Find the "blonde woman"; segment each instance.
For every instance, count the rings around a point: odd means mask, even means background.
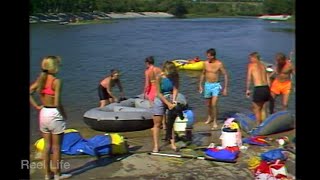
[[[154,101],[153,110],[153,117],[154,127],[152,128],[153,140],[153,152],[159,152],[159,131],[165,111],[168,109],[168,115],[167,124],[167,137],[169,137],[171,144],[171,148],[175,151],[179,151],[175,144],[175,140],[173,130],[173,126],[176,115],[175,117],[170,115],[172,109],[176,106],[177,102],[176,101],[178,93],[179,85],[179,75],[177,70],[173,62],[167,61],[163,64],[162,73],[156,77],[157,95]]]
[[[57,56],[47,56],[42,59],[42,71],[37,79],[30,87],[30,102],[33,107],[39,111],[39,127],[43,137],[45,145],[43,155],[45,175],[45,179],[48,180],[51,178],[51,174],[53,171],[54,180],[64,179],[72,175],[66,174],[60,175],[61,145],[62,139],[66,125],[65,120],[67,117],[61,103],[61,90],[62,84],[61,79],[57,78],[56,75],[59,69],[59,66],[61,62],[61,58]],[[40,104],[35,101],[34,96],[35,91],[39,94],[41,103]],[[50,157],[52,151],[52,160]]]

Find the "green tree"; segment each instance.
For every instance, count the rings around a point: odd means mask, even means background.
[[[110,12],[111,10],[110,2],[105,0],[95,0],[95,6],[96,10],[104,12]]]
[[[185,17],[185,14],[189,13],[188,12],[186,8],[183,4],[179,4],[175,5],[176,6],[170,8],[169,10],[169,14],[170,13],[176,16],[177,17],[182,18],[180,17]]]
[[[171,1],[167,3],[168,9],[167,13],[168,12],[176,16],[177,17],[182,18],[180,17],[185,17],[185,13],[186,15],[188,12],[188,11],[185,4],[183,0],[173,0],[175,1]]]
[[[264,12],[268,14],[293,14],[294,12],[294,8],[295,0],[266,0],[263,2],[264,8]]]

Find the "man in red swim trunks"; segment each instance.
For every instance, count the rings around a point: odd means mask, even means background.
[[[295,71],[294,67],[290,61],[286,58],[285,54],[281,53],[277,53],[275,57],[276,61],[276,68],[274,72],[276,75],[275,79],[272,83],[271,88],[271,93],[272,99],[270,100],[270,104],[269,108],[270,114],[274,114],[274,105],[275,99],[278,95],[282,95],[282,110],[286,110],[288,106],[289,97],[291,90],[292,86],[292,82],[291,79],[292,75],[295,75]]]

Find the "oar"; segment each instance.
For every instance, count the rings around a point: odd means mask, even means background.
[[[228,160],[221,160],[208,157],[204,156],[197,156],[189,155],[175,154],[163,153],[155,152],[152,152],[148,153],[149,155],[164,156],[168,157],[183,158],[196,159],[201,160],[205,160],[221,162],[230,163],[236,163],[236,161]]]

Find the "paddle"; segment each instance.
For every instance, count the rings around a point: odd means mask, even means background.
[[[149,155],[164,156],[168,157],[183,158],[196,159],[201,160],[205,160],[221,162],[230,163],[236,163],[236,161],[226,160],[221,160],[212,158],[205,156],[199,156],[189,155],[175,154],[163,153],[155,152],[152,152],[148,153]]]

